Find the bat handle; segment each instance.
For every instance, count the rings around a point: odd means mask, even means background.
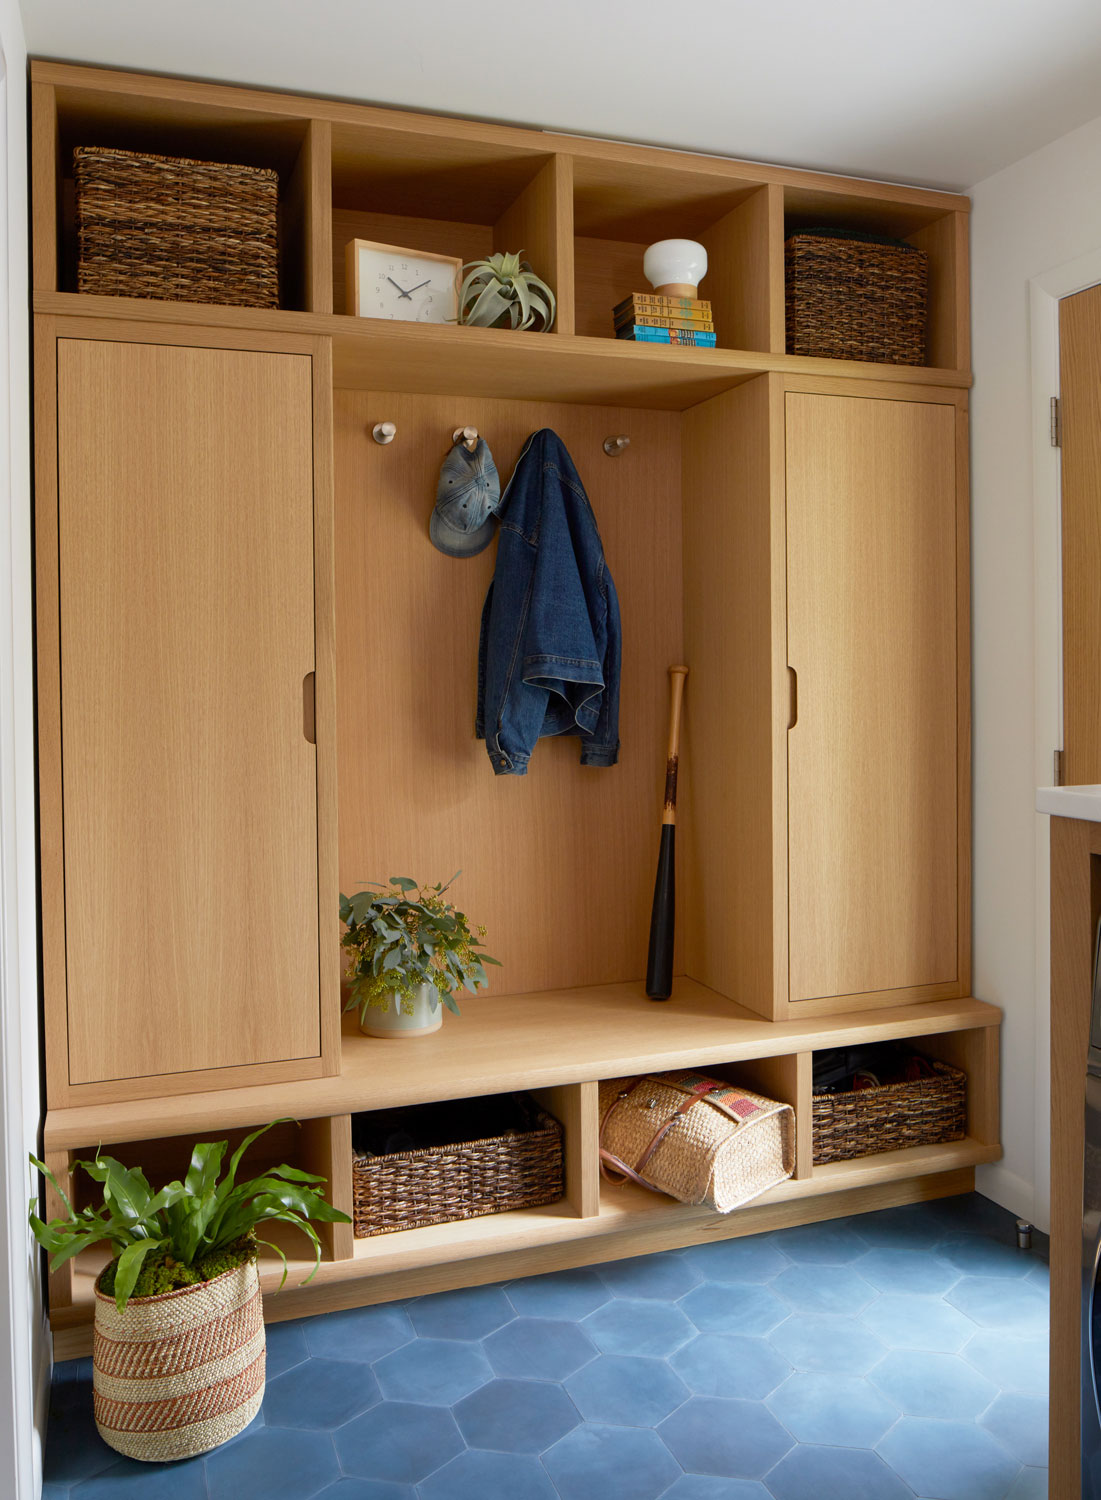
[[[683,665],[669,667],[670,685],[670,707],[669,738],[667,754],[666,785],[662,821],[663,825],[676,824],[677,779],[679,756],[680,728],[685,680],[688,674],[688,667]]]

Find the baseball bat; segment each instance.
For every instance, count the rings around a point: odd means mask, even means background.
[[[689,668],[681,665],[670,667],[670,718],[664,801],[659,851],[651,917],[646,982],[646,995],[653,1000],[666,1000],[671,996],[675,921],[675,834],[680,724],[684,685]]]

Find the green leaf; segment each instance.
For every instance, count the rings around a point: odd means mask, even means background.
[[[194,1146],[191,1161],[185,1182],[188,1193],[200,1196],[212,1191],[217,1182],[219,1170],[227,1147],[227,1142],[223,1141],[215,1143],[198,1143]]]
[[[118,1311],[123,1312],[135,1286],[145,1258],[152,1250],[165,1248],[165,1240],[144,1239],[133,1243],[126,1247],[119,1256],[115,1279],[115,1298]]]
[[[60,1197],[71,1218],[75,1216],[69,1198],[61,1187],[52,1171],[48,1168],[44,1162],[36,1158],[33,1154],[29,1154],[29,1160],[48,1181]]]
[[[82,1161],[76,1163],[94,1180],[101,1183],[105,1205],[125,1219],[139,1223],[148,1217],[152,1191],[141,1169],[127,1169],[113,1157],[101,1156],[97,1153],[94,1162]]]
[[[398,887],[404,892],[417,889],[417,882],[406,877],[390,877],[390,884]]]
[[[443,1003],[448,1009],[452,1013],[456,1015],[462,1015],[459,1006],[454,997],[451,993],[442,993],[441,998]]]

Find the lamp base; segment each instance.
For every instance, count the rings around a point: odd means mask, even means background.
[[[698,297],[698,286],[686,283],[667,283],[655,287],[655,293],[660,296],[694,299]]]

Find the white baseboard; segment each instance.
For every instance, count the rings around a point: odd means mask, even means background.
[[[1049,1233],[1050,1223],[1047,1202],[1039,1202],[1035,1186],[999,1162],[978,1167],[976,1171],[976,1191],[1018,1217],[1026,1219],[1044,1233]]]

